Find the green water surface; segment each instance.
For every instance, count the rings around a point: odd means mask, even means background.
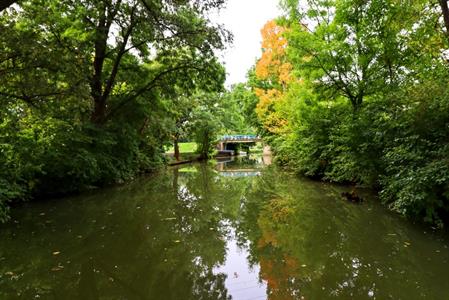
[[[411,223],[388,211],[368,192],[359,191],[366,201],[359,205],[346,202],[339,194],[349,188],[302,179],[270,166],[263,166],[261,157],[227,162],[189,165],[168,170],[152,176],[142,178],[129,185],[105,189],[80,196],[25,204],[14,209],[11,222],[0,226],[0,299],[236,299],[240,300],[261,299],[279,300],[298,299],[449,299],[449,240],[446,233]]]

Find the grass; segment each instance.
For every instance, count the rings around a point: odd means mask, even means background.
[[[197,148],[197,147],[196,143],[192,142],[187,142],[185,143],[179,143],[180,156],[180,160],[182,161],[187,160],[194,160],[199,156],[195,152]],[[174,162],[176,161],[173,156],[174,152],[174,147],[172,146],[166,150],[167,157],[169,161],[169,163]]]
[[[185,143],[179,143],[180,154],[181,153],[192,153],[196,151],[197,147],[197,146],[195,142],[187,142]],[[174,152],[174,147],[172,146],[165,152],[169,154],[175,153]]]

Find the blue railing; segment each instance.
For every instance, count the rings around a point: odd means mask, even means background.
[[[255,135],[224,135],[220,137],[220,141],[242,141],[255,140],[259,140],[260,138],[259,136]]]

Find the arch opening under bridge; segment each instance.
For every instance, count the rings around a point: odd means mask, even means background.
[[[263,142],[260,136],[247,134],[245,135],[225,135],[221,136],[217,144],[217,149],[221,155],[237,155],[240,150],[242,150],[248,153],[250,148],[256,145],[256,143]],[[269,147],[264,145],[263,149],[264,155],[270,154]]]

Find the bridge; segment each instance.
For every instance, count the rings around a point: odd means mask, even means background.
[[[220,175],[224,177],[236,177],[234,178],[243,177],[247,177],[260,176],[261,172],[262,171],[223,171],[219,173],[221,174]]]
[[[262,140],[259,136],[255,135],[224,135],[222,136],[221,136],[218,143],[217,148],[220,151],[234,151],[237,149],[237,145],[240,144],[245,144],[246,148],[253,145],[258,142],[261,142]]]
[[[223,142],[234,142],[238,143],[253,142],[258,142],[262,141],[260,137],[256,135],[224,135],[220,137],[220,141]]]

